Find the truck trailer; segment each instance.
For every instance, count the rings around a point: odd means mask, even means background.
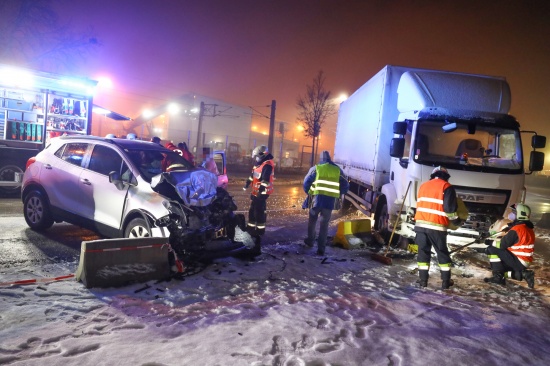
[[[459,229],[449,230],[448,244],[461,245],[474,243],[472,247],[484,247],[484,242],[492,231],[491,227],[511,210],[510,206],[525,199],[525,175],[543,169],[544,153],[536,150],[545,148],[546,138],[533,131],[522,131],[516,118],[509,114],[511,95],[509,85],[504,77],[498,77],[387,65],[369,80],[340,105],[336,133],[334,160],[343,170],[350,182],[350,189],[344,202],[374,219],[374,230],[387,233],[395,229],[395,238],[414,242],[414,219],[418,189],[423,182],[429,180],[434,167],[443,166],[448,169],[451,183],[468,210],[468,218]],[[522,134],[528,134],[532,150],[529,155],[527,171],[522,145]]]
[[[21,184],[20,180],[25,169],[26,164],[29,158],[34,156],[45,147],[50,138],[66,134],[91,134],[92,94],[98,82],[85,78],[73,77],[0,64],[0,193],[7,195],[13,195],[19,193]]]

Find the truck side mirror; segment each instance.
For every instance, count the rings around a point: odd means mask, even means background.
[[[401,137],[397,138],[392,138],[390,148],[390,156],[396,158],[402,158],[403,156],[405,145],[405,138]]]
[[[401,135],[405,135],[407,130],[407,122],[394,122],[393,125],[393,133],[396,134]]]
[[[531,172],[542,171],[544,166],[544,164],[545,154],[541,152],[537,151],[531,151],[530,156],[529,169]]]
[[[535,135],[533,136],[532,137],[531,144],[532,148],[536,149],[539,148],[545,148],[546,144],[546,137],[544,136],[539,135]]]

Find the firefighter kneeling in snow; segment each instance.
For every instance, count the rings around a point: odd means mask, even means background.
[[[416,235],[415,241],[418,246],[418,259],[419,278],[418,283],[420,287],[426,287],[428,282],[432,247],[435,249],[441,273],[442,289],[447,289],[455,283],[451,278],[451,260],[447,244],[447,229],[450,223],[458,227],[463,223],[457,213],[458,207],[456,192],[453,186],[448,182],[450,175],[446,168],[440,166],[433,170],[429,180],[421,185],[418,192],[415,229]]]
[[[266,146],[262,145],[257,147],[253,150],[252,157],[256,160],[251,174],[242,190],[245,190],[252,184],[251,203],[249,210],[249,218],[247,227],[247,231],[253,236],[257,238],[265,233],[266,221],[267,216],[266,211],[266,201],[273,192],[274,164],[273,157],[269,152]]]
[[[533,230],[534,226],[530,219],[531,210],[527,205],[519,203],[515,205],[515,218],[506,234],[499,240],[489,240],[485,243],[489,245],[486,249],[492,271],[493,276],[488,278],[484,278],[485,282],[505,285],[508,278],[520,281],[524,279],[527,283],[529,288],[534,288],[534,272],[527,269],[533,259],[535,235]]]

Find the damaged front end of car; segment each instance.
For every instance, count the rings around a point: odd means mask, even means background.
[[[216,258],[232,256],[247,257],[251,258],[260,254],[260,244],[258,240],[250,236],[245,230],[245,219],[243,214],[234,214],[237,207],[232,198],[226,190],[217,186],[217,178],[215,174],[201,169],[190,171],[176,171],[163,173],[153,177],[151,184],[153,190],[167,198],[164,205],[170,214],[156,220],[155,225],[167,228],[170,233],[169,241],[172,248],[179,258],[185,262],[207,262]]]

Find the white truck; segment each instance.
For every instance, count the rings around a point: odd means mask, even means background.
[[[389,233],[395,227],[395,238],[406,239],[411,243],[414,239],[414,218],[418,187],[428,179],[435,166],[445,166],[451,175],[450,180],[469,212],[468,218],[461,228],[449,231],[448,244],[463,245],[474,242],[482,246],[493,224],[507,215],[510,205],[525,200],[525,175],[521,133],[530,133],[531,149],[527,171],[542,171],[545,153],[535,150],[545,148],[546,138],[533,131],[521,131],[519,122],[508,113],[511,102],[510,89],[506,78],[387,65],[340,105],[335,144],[334,160],[348,176],[351,185],[344,204],[354,206],[365,214],[374,217],[374,230]]]
[[[91,134],[92,94],[97,82],[89,79],[72,77],[33,70],[7,65],[0,64],[0,193],[6,195],[19,193],[21,184],[21,178],[29,158],[35,155],[44,148],[50,138],[64,134]]]

